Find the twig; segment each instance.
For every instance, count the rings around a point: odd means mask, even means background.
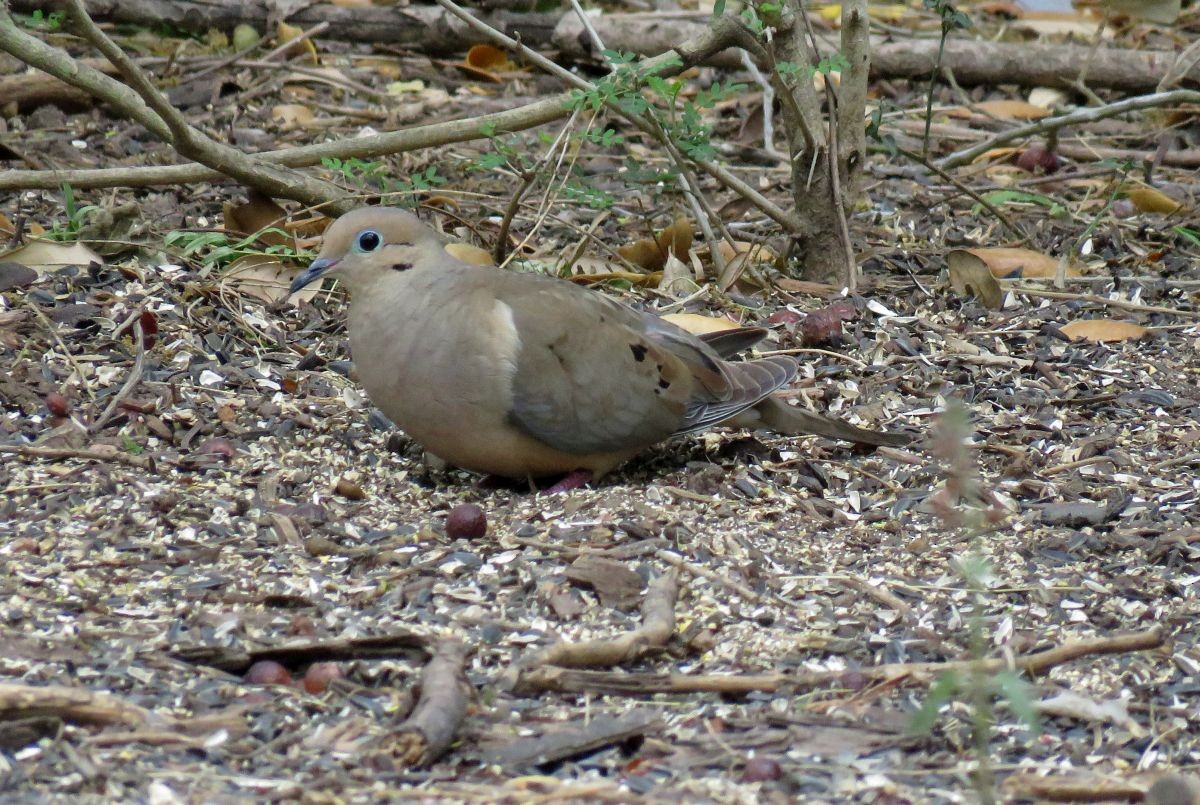
[[[754,675],[668,674],[621,673],[545,667],[529,672],[523,679],[523,691],[528,693],[549,691],[570,693],[593,692],[632,696],[644,696],[662,693],[678,694],[704,692],[731,695],[815,688],[840,681],[846,671],[793,671]],[[1162,627],[1157,626],[1147,631],[1071,642],[1043,651],[1014,658],[1011,662],[1005,658],[943,662],[898,663],[855,669],[855,673],[872,682],[887,682],[908,679],[923,682],[936,675],[948,672],[994,673],[1013,667],[1031,674],[1044,673],[1052,668],[1083,657],[1157,649],[1165,643]]]
[[[1012,291],[1038,297],[1088,302],[1137,312],[1152,313],[1200,319],[1200,311],[1191,311],[1159,306],[1154,306],[1114,299],[1109,299],[1099,295],[1093,294],[1056,291],[1022,287],[1014,287]]]
[[[457,734],[466,713],[473,689],[465,674],[464,667],[471,650],[464,643],[448,638],[439,642],[422,674],[420,695],[411,715],[398,727],[397,732],[389,741],[389,748],[397,754],[400,761],[411,766],[426,766],[442,755],[450,746]]]
[[[774,143],[774,115],[773,106],[776,95],[773,85],[761,72],[747,51],[741,50],[739,54],[741,58],[743,66],[759,86],[763,94],[762,103],[763,125],[763,149],[766,154],[777,159],[786,161],[787,157],[776,149]]]
[[[838,122],[841,112],[839,103],[828,76],[824,76],[823,85],[827,103],[828,119],[826,148],[830,189],[830,200],[833,206],[846,267],[845,286],[850,294],[857,293],[859,270],[850,236],[842,192],[842,187],[839,164],[841,157],[838,141]],[[812,50],[814,64],[819,59],[820,53],[819,48],[809,15],[805,9],[802,17]],[[861,75],[862,80],[866,81],[866,75]]]
[[[1200,102],[1200,92],[1191,90],[1174,90],[1135,97],[1102,106],[1090,107],[1055,117],[1050,117],[1002,132],[967,148],[950,154],[935,164],[944,170],[949,170],[969,163],[986,152],[1012,141],[1039,134],[1047,134],[1065,126],[1081,123],[1090,123],[1129,112],[1173,104]]]
[[[656,557],[678,569],[683,570],[691,574],[720,584],[729,588],[749,601],[756,602],[763,602],[763,596],[743,584],[695,563],[687,561],[677,554],[670,551],[660,550],[655,553]]]
[[[245,722],[240,713],[219,714],[200,718],[177,719],[159,714],[108,693],[97,692],[84,688],[61,686],[38,686],[15,683],[0,683],[0,722],[47,716],[59,718],[72,723],[106,725],[124,725],[138,730],[148,728],[195,734],[223,728],[234,734],[243,734],[246,730]]]
[[[66,345],[58,331],[57,327],[49,319],[36,303],[27,297],[23,300],[27,308],[31,310],[39,321],[49,332],[63,353],[65,359],[74,370],[85,393],[94,401],[95,395],[87,381],[82,368]]]
[[[573,643],[561,642],[547,647],[521,664],[520,671],[549,665],[572,668],[609,667],[635,661],[649,654],[659,652],[666,644],[674,630],[675,622],[674,610],[679,590],[678,573],[672,570],[659,577],[650,585],[641,608],[642,624],[637,628],[615,637],[595,639]]]
[[[897,147],[897,151],[915,162],[922,165],[952,184],[961,192],[968,196],[986,209],[1010,232],[1017,238],[1019,243],[1028,243],[1029,237],[997,207],[989,200],[962,182],[958,180],[937,164],[930,161],[919,154]]]
[[[89,448],[58,448],[23,445],[0,445],[0,453],[14,454],[30,458],[56,459],[71,458],[104,462],[114,461],[153,472],[155,468],[154,460],[148,456],[141,456],[123,452],[113,445],[100,444]]]
[[[99,433],[111,418],[116,410],[129,395],[140,381],[144,370],[146,352],[145,347],[143,329],[139,322],[135,321],[132,326],[135,334],[136,354],[134,365],[125,381],[106,407],[102,414],[88,427],[87,432],[92,434]],[[140,319],[141,310],[135,312],[132,318]]]
[[[675,72],[687,65],[701,61],[708,55],[740,42],[744,29],[737,19],[727,15],[717,19],[703,36],[680,45],[671,52],[641,62],[639,73],[646,76],[663,74],[667,70]],[[435,0],[438,4],[460,19],[470,27],[502,47],[519,53],[522,57],[572,86],[587,92],[595,92],[596,86],[483,22],[450,0]],[[800,232],[801,224],[794,216],[776,205],[748,184],[714,162],[709,160],[697,164],[728,188],[748,199],[764,213],[791,232]],[[654,138],[659,140],[659,134],[652,122],[642,116],[628,115],[609,100],[610,108]]]
[[[113,64],[121,75],[168,130],[166,140],[183,156],[219,169],[225,174],[272,197],[291,198],[314,208],[328,208],[336,212],[346,212],[356,204],[337,185],[311,177],[301,172],[256,160],[235,148],[222,144],[189,124],[152,82],[147,74],[90,19],[82,0],[65,0],[73,26]]]

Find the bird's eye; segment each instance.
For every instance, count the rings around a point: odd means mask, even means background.
[[[361,252],[372,252],[379,248],[382,244],[382,238],[379,233],[374,230],[364,230],[357,235],[356,242],[356,249]]]

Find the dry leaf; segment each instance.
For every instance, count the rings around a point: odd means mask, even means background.
[[[287,291],[292,281],[302,269],[282,263],[274,255],[245,255],[233,261],[220,278],[221,285],[229,287],[242,294],[256,298],[266,303],[273,303],[287,296],[287,301],[294,305],[313,299],[319,291],[320,283],[313,283],[288,297]]]
[[[1027,99],[1030,104],[1048,109],[1053,109],[1065,106],[1069,102],[1069,98],[1065,92],[1057,88],[1043,87],[1036,87],[1031,90]]]
[[[103,258],[83,243],[63,243],[47,240],[32,240],[25,244],[0,255],[0,261],[19,263],[40,273],[58,271],[69,266],[78,266],[85,267],[93,262],[104,266]]]
[[[418,79],[406,81],[397,81],[389,83],[386,88],[389,95],[399,95],[422,92],[425,88],[424,82]]]
[[[10,235],[10,236],[15,234],[15,228],[9,218],[2,213],[0,213],[0,234]]]
[[[1181,210],[1183,205],[1155,188],[1143,186],[1131,189],[1127,195],[1129,199],[1138,211],[1144,213],[1153,213],[1172,214]]]
[[[986,247],[955,250],[948,255],[948,260],[953,258],[955,252],[965,252],[982,261],[997,279],[1012,279],[1053,278],[1057,275],[1059,260],[1035,251],[1019,248]],[[1078,270],[1068,270],[1067,276],[1079,276]]]
[[[367,69],[389,81],[398,81],[403,73],[400,63],[395,57],[375,56],[369,56],[355,60],[354,65],[356,69]]]
[[[1109,722],[1123,727],[1136,737],[1142,737],[1146,732],[1137,721],[1128,714],[1128,701],[1117,699],[1097,701],[1069,690],[1065,690],[1050,698],[1044,699],[1036,703],[1036,708],[1039,712],[1057,717],[1062,717],[1091,722]]]
[[[452,256],[463,262],[474,265],[487,266],[494,266],[495,264],[492,254],[486,250],[470,244],[458,242],[453,242],[445,245],[444,250]]]
[[[1017,99],[998,99],[985,101],[966,106],[957,107],[947,111],[948,116],[964,118],[976,113],[981,113],[1002,119],[1015,120],[1035,120],[1051,115],[1050,109]]]
[[[301,104],[279,104],[271,108],[271,118],[282,123],[285,130],[302,127],[313,121],[314,113],[310,108]]]
[[[1164,25],[1174,24],[1178,19],[1181,13],[1181,0],[1100,0],[1097,6],[1107,14],[1115,16],[1120,15]]]
[[[256,191],[249,191],[247,203],[237,205],[227,202],[223,205],[225,231],[245,237],[254,236],[260,241],[268,246],[282,246],[295,249],[294,237],[275,230],[285,230],[288,214],[273,200]]]
[[[732,261],[738,254],[749,253],[751,264],[774,263],[778,258],[774,251],[766,245],[740,241],[735,241],[731,246],[727,241],[721,240],[718,244],[718,248],[722,256],[727,262]]]
[[[1001,306],[1003,294],[998,281],[984,260],[967,250],[953,250],[947,256],[950,284],[955,293],[961,296],[975,296],[987,309],[996,310]]]
[[[649,271],[661,271],[670,253],[679,256],[687,253],[693,241],[692,221],[685,216],[680,216],[653,239],[643,239],[618,248],[618,253],[632,264]]]
[[[1012,24],[1013,29],[1051,36],[1061,36],[1074,35],[1089,41],[1096,35],[1099,27],[1097,21],[1076,12],[1045,12],[1028,12]],[[1111,39],[1113,34],[1110,28],[1106,27],[1102,34],[1102,38]]]
[[[283,51],[284,55],[289,57],[305,55],[308,62],[315,65],[319,63],[316,48],[312,40],[307,38],[295,43]],[[280,21],[277,26],[276,34],[277,42],[281,45],[291,42],[300,38],[304,32],[302,28]]]
[[[741,328],[741,325],[725,317],[712,317],[699,314],[685,313],[676,313],[674,314],[665,314],[661,318],[695,335],[701,335]]]
[[[1062,332],[1073,339],[1080,338],[1093,342],[1117,342],[1140,338],[1148,331],[1145,327],[1132,322],[1108,319],[1088,319],[1072,321],[1060,328]]]
[[[662,270],[662,276],[658,285],[659,289],[665,293],[680,297],[696,291],[699,286],[692,268],[677,257],[674,253],[669,253],[665,261]]]
[[[624,281],[636,286],[643,286],[656,287],[662,279],[662,271],[643,274],[625,271],[610,271],[606,273],[584,274],[576,274],[569,278],[575,282],[588,285],[611,281]]]

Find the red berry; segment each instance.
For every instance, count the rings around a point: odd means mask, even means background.
[[[45,404],[52,415],[60,417],[64,417],[68,416],[70,408],[67,399],[60,393],[56,392],[52,392],[46,395]]]
[[[338,665],[332,662],[321,662],[312,664],[307,670],[303,680],[303,687],[310,694],[318,695],[325,692],[332,681],[341,678],[342,674]]]
[[[482,508],[474,504],[464,503],[454,507],[449,513],[446,523],[446,534],[452,539],[476,539],[481,538],[487,533],[487,521],[486,516]]]
[[[741,782],[758,782],[778,780],[782,777],[782,770],[778,762],[770,758],[760,757],[755,757],[747,760],[741,778]]]
[[[286,668],[279,663],[271,660],[263,660],[255,663],[247,670],[244,677],[247,682],[255,684],[274,685],[292,685],[292,678]]]

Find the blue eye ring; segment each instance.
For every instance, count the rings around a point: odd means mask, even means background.
[[[383,245],[383,239],[378,231],[371,229],[367,229],[359,233],[355,238],[354,247],[356,251],[365,253],[375,251]]]

